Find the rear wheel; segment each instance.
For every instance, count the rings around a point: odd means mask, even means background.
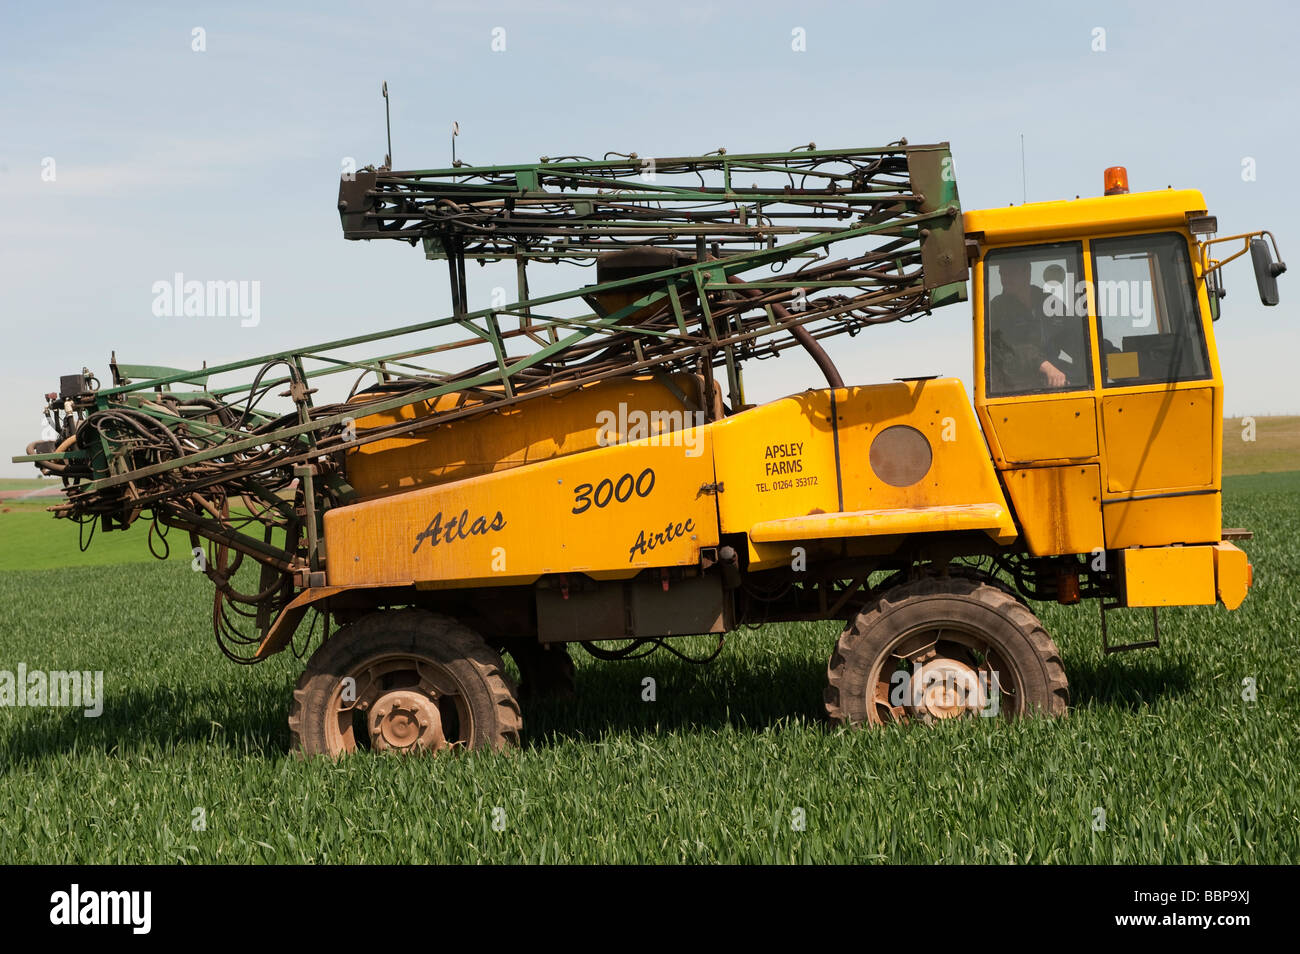
[[[997,716],[1013,718],[1034,714],[1064,715],[1068,707],[1068,688],[1058,650],[1035,615],[1008,591],[985,582],[961,577],[929,578],[891,588],[858,615],[839,638],[828,667],[827,713],[835,724],[926,722],[959,717]]]
[[[289,720],[292,748],[307,754],[339,755],[359,750],[433,754],[458,750],[499,749],[518,744],[522,724],[514,687],[504,671],[501,659],[476,633],[451,618],[413,609],[376,612],[342,628],[313,654],[294,691]]]

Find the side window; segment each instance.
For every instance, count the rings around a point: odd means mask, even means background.
[[[985,321],[986,393],[990,396],[1089,389],[1092,385],[1086,297],[1080,242],[997,249],[985,255]]]
[[[1109,387],[1209,378],[1208,361],[1185,238],[1175,233],[1147,235],[1097,240],[1091,242],[1104,384]]]

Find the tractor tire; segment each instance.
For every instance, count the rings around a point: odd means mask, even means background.
[[[522,722],[514,685],[504,671],[502,659],[477,633],[448,617],[417,609],[376,611],[342,628],[313,653],[294,690],[289,719],[291,749],[303,754],[336,757],[359,750],[433,754],[480,749],[499,750],[518,745]]]
[[[1068,686],[1058,650],[1034,613],[1007,588],[959,575],[924,579],[891,588],[856,616],[840,636],[829,663],[825,705],[832,723],[851,725],[940,720],[959,716],[992,715],[1015,718],[1037,714],[1062,717],[1068,710]]]

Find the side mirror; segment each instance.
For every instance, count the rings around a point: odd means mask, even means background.
[[[1276,277],[1286,271],[1286,264],[1281,262],[1274,262],[1267,242],[1261,237],[1256,237],[1250,241],[1250,250],[1261,301],[1265,306],[1275,306],[1280,302]]]

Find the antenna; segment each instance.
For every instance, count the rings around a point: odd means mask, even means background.
[[[1025,169],[1024,133],[1020,133],[1020,137],[1022,168],[1022,204],[1027,204],[1027,183]]]
[[[382,87],[382,95],[385,101],[385,112],[388,150],[385,159],[385,164],[388,169],[392,169],[391,124],[389,108],[389,95],[386,81],[384,81]]]
[[[452,128],[451,148],[452,158],[452,168],[457,167],[459,164],[456,158],[456,139],[459,134],[459,126],[457,121],[453,121]]]

